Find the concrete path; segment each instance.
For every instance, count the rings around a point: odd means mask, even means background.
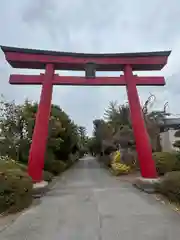
[[[10,226],[0,234],[0,240],[93,240],[162,240],[166,240],[170,239],[177,240],[180,238],[180,216],[165,206],[158,202],[151,196],[141,192],[133,188],[130,183],[122,182],[117,178],[111,176],[105,169],[101,168],[97,162],[92,157],[86,157],[79,162],[76,166],[62,175],[52,189],[42,200],[40,204],[26,211]]]

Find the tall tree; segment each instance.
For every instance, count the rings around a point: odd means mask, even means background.
[[[13,102],[9,102],[2,98],[0,102],[0,133],[1,137],[0,142],[0,153],[4,155],[8,155],[14,159],[27,163],[28,159],[28,154],[30,145],[32,140],[32,136],[34,128],[35,123],[35,119],[38,107],[38,103],[34,103],[27,100],[22,105],[16,105],[14,101]],[[70,153],[72,153],[78,144],[80,137],[78,130],[78,127],[60,107],[56,105],[52,105],[51,110],[51,115],[49,121],[49,130],[46,159],[57,159],[66,161]]]
[[[107,122],[113,127],[114,131],[114,132],[118,131],[121,126],[121,125],[125,125],[130,126],[130,121],[129,106],[126,104],[120,105],[119,106],[115,100],[115,102],[111,101],[109,104],[109,107],[105,110],[104,117]]]

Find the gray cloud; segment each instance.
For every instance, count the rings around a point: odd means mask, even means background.
[[[178,106],[173,102],[178,103],[180,101],[178,88],[180,87],[179,79],[180,73],[179,65],[180,59],[180,29],[178,24],[180,21],[180,2],[176,0],[169,1],[159,0],[143,1],[145,0],[127,0],[129,1],[114,0],[112,4],[107,0],[64,0],[60,1],[50,0],[20,0],[16,1],[8,0],[4,1],[0,0],[0,44],[32,48],[59,50],[64,51],[89,52],[125,52],[148,51],[173,49],[167,67],[160,73],[156,75],[165,74],[167,81],[167,86],[158,88],[148,87],[139,88],[140,97],[142,102],[148,97],[149,92],[155,93],[157,97],[157,101],[154,107],[160,108],[167,99],[170,104],[170,109],[175,112],[179,111]],[[62,106],[77,122],[86,125],[90,132],[93,118],[102,116],[104,109],[110,100],[119,100],[120,104],[127,100],[126,92],[124,87],[115,88],[111,87],[98,88],[58,87],[54,87],[53,102]],[[11,69],[5,61],[2,53],[0,53],[0,67],[1,91],[9,98],[13,98],[20,103],[26,97],[37,100],[39,99],[40,87],[28,86],[10,86],[8,83],[8,75],[13,72],[39,73],[39,71],[21,70]],[[66,72],[62,74],[80,74]],[[149,74],[155,75],[157,73],[142,73]],[[98,73],[102,75],[105,73]]]

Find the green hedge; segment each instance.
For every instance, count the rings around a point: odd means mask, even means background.
[[[180,152],[176,152],[176,161],[177,159],[175,166],[173,170],[180,171]]]
[[[155,162],[158,175],[160,176],[165,174],[169,172],[176,171],[180,171],[180,153],[178,152],[154,152],[153,154],[153,158]],[[139,164],[134,153],[123,153],[121,159],[122,163],[123,163],[129,166],[134,170],[138,170],[139,168]],[[103,163],[106,165],[104,166],[110,167],[111,163],[111,159],[110,155],[106,155],[102,156],[99,156],[98,160]],[[136,164],[132,164],[135,160],[136,160]]]
[[[163,175],[168,172],[175,171],[176,171],[180,170],[180,161],[179,161],[177,153],[163,152],[156,152],[154,153],[153,154],[153,158],[155,161],[157,172],[159,175]]]
[[[157,186],[157,190],[161,193],[166,196],[172,201],[176,202],[180,202],[180,171],[176,171],[168,173],[164,176],[164,177],[162,181]]]
[[[139,170],[139,161],[138,163],[137,155],[136,151],[132,151],[134,150],[130,151],[123,151],[121,154],[121,161],[123,164],[127,164],[126,165],[131,167],[131,170],[135,171]]]
[[[32,182],[30,177],[28,176],[27,171],[27,166],[13,160],[8,157],[0,157],[0,212],[4,212],[4,211],[8,210],[11,212],[15,212],[20,210],[26,207],[31,203],[32,199]],[[50,182],[52,179],[54,175],[51,173],[47,171],[43,171],[43,179],[46,181]],[[58,166],[58,172],[59,170],[59,164]],[[56,166],[54,167],[57,167],[57,163]]]
[[[13,160],[8,157],[0,157],[0,213],[7,211],[14,212],[19,211],[27,207],[31,204],[32,200],[32,190],[33,184],[31,179],[27,173],[27,166]],[[74,162],[78,160],[79,156],[78,154],[71,154],[68,159],[67,164],[59,160],[52,160],[46,161],[44,167],[43,176],[44,180],[50,182],[55,174],[57,175],[64,171],[67,167],[71,166]]]
[[[0,171],[3,172],[8,170],[19,169],[26,173],[27,173],[27,166],[18,162],[15,161],[7,157],[1,157],[0,160]],[[43,171],[43,179],[48,182],[52,180],[53,176],[53,174],[47,171]]]
[[[10,212],[16,212],[21,210],[27,207],[31,204],[32,200],[32,189],[33,185],[31,179],[26,173],[19,169],[9,169],[11,170],[0,171],[0,211],[1,213],[8,210]]]
[[[67,166],[63,161],[59,160],[49,160],[47,161],[46,161],[44,166],[44,170],[49,172],[53,174],[53,175],[57,175],[64,171],[65,170]]]
[[[27,166],[15,161],[8,157],[0,157],[0,170],[1,172],[9,169],[22,169],[20,170],[25,171],[27,170]]]
[[[69,154],[69,156],[68,161],[70,165],[79,160],[80,156],[78,152],[74,154]]]
[[[54,176],[53,174],[47,171],[43,171],[43,177],[44,181],[51,182]]]

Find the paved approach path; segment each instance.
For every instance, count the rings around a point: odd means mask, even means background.
[[[155,200],[153,197],[145,194],[132,187],[130,183],[122,182],[117,178],[111,176],[105,169],[101,168],[97,162],[92,157],[85,157],[76,165],[71,169],[63,174],[59,179],[50,192],[44,197],[39,205],[32,207],[26,211],[10,226],[0,234],[0,240],[93,240],[115,240],[119,239],[126,240],[166,240],[170,239],[177,240],[180,238],[180,216]]]

